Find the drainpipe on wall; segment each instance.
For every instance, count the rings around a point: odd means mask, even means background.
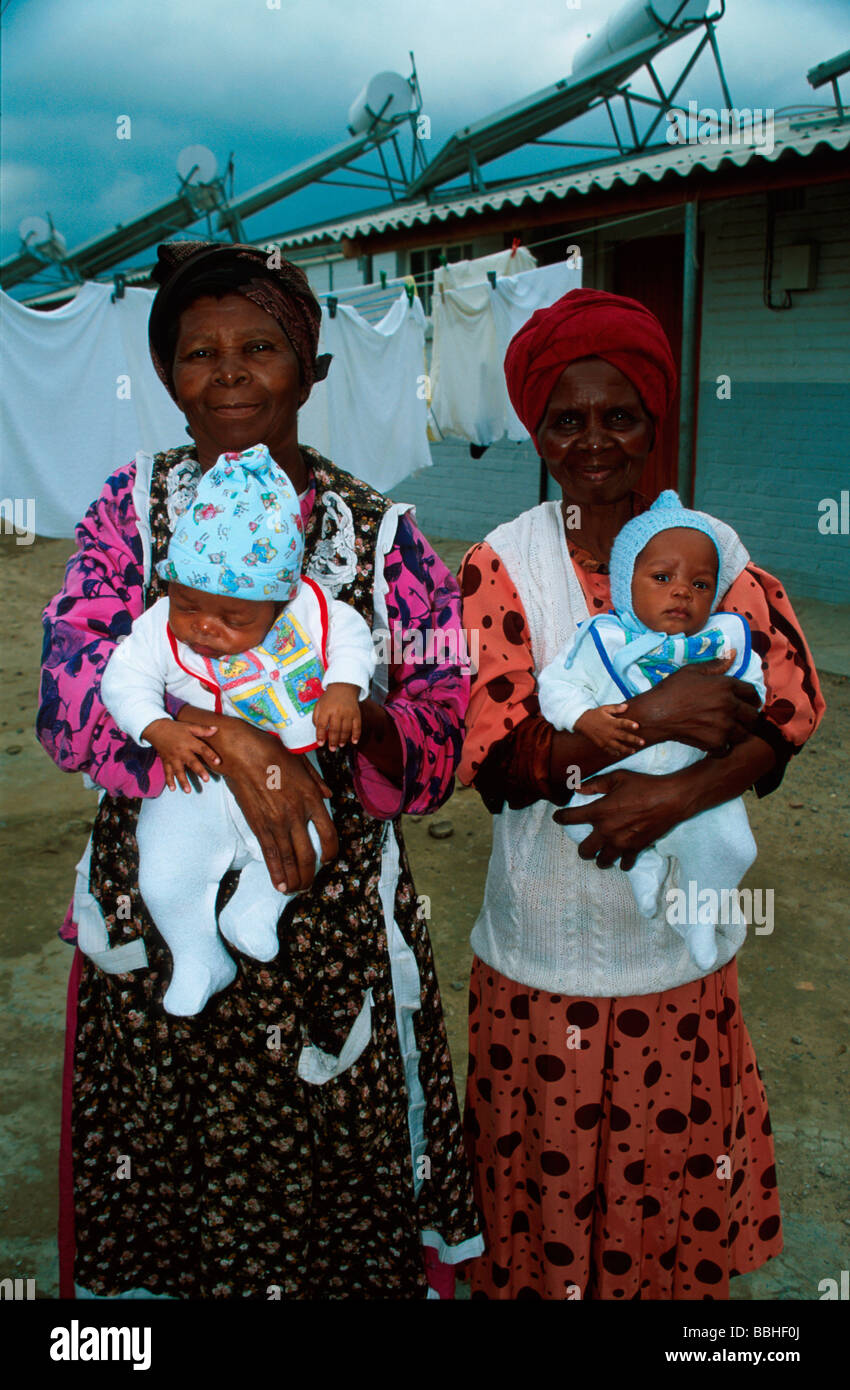
[[[694,485],[694,427],[697,384],[695,378],[696,348],[696,314],[698,265],[697,256],[698,230],[698,205],[696,200],[689,200],[685,206],[683,270],[683,293],[678,468],[678,492],[685,506],[692,506]]]

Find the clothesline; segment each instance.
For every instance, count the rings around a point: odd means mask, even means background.
[[[527,249],[514,258],[517,274],[500,274],[492,288],[482,276],[512,266],[508,249],[470,262],[455,263],[437,274],[448,290],[435,306],[433,354],[427,364],[423,305],[403,280],[390,291],[391,306],[378,323],[369,323],[355,306],[338,299],[335,313],[323,306],[320,350],[331,351],[335,368],[301,409],[299,437],[384,493],[431,463],[427,428],[485,446],[507,435],[516,442],[528,437],[508,402],[501,365],[508,341],[530,314],[581,283],[580,269],[565,261],[538,268]],[[150,453],[179,444],[185,437],[185,421],[154,373],[147,351],[147,323],[154,292],[130,286],[120,295],[107,283],[88,281],[62,308],[40,313],[0,293],[3,330],[11,350],[0,402],[8,445],[0,472],[0,494],[34,499],[34,528],[39,535],[68,536],[112,469],[127,465],[140,447]]]
[[[533,251],[552,244],[568,240],[572,237],[579,238],[595,232],[658,216],[658,209],[651,209],[646,211],[619,217],[539,240],[523,243],[526,250]],[[433,269],[388,280],[388,285],[412,281],[417,285],[427,285],[433,277]],[[677,206],[659,225],[659,231],[664,231],[680,223],[680,210]],[[702,215],[721,211],[730,200],[724,198],[705,205],[701,209]],[[327,297],[322,294],[319,298]]]

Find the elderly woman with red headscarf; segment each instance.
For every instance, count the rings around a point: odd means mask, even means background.
[[[220,454],[264,443],[299,495],[305,542],[304,572],[379,629],[413,634],[461,628],[458,586],[415,526],[411,513],[297,442],[298,410],[329,365],[316,355],[321,311],[302,270],[249,247],[180,242],[160,246],[149,338],[154,365],[187,419],[192,442],[118,469],[81,522],[62,591],[46,610],[39,739],[61,768],[85,772],[103,791],[89,848],[79,868],[75,904],[81,931],[70,982],[61,1168],[60,1267],[62,1295],[200,1298],[417,1298],[452,1288],[450,1265],[481,1250],[430,944],[405,856],[400,813],[433,811],[449,795],[460,752],[469,673],[446,659],[412,662],[413,641],[383,672],[377,696],[362,703],[363,733],[356,752],[318,750],[321,777],[273,736],[238,718],[216,715],[218,767],[261,845],[273,879],[297,893],[279,923],[280,954],[267,965],[241,954],[237,979],[196,1017],[179,1018],[162,1010],[172,962],[139,894],[135,826],[141,798],[157,796],[165,785],[161,760],[118,730],[100,699],[100,677],[113,648],[164,591],[158,570],[173,530]],[[318,875],[307,829],[314,821],[325,861]],[[208,724],[201,709],[173,707],[175,717]]]
[[[611,608],[608,567],[612,543],[623,524],[649,505],[638,490],[642,469],[675,390],[671,350],[657,318],[633,299],[578,289],[531,318],[509,345],[505,369],[510,397],[562,495],[499,527],[466,555],[460,575],[466,628],[480,633],[480,659],[471,697],[460,777],[477,788],[494,817],[493,847],[483,905],[474,928],[466,1128],[488,1251],[469,1267],[474,1298],[700,1299],[728,1297],[730,1275],[751,1271],[781,1249],[780,1215],[767,1103],[739,1003],[735,955],[746,928],[719,927],[717,968],[704,975],[663,915],[649,921],[638,912],[626,875],[637,854],[680,822],[754,787],[761,796],[777,787],[787,762],[818,725],[824,707],[811,657],[781,584],[754,564],[731,528],[712,518],[736,574],[720,606],[747,616],[764,669],[768,700],[760,714],[752,688],[724,674],[729,660],[686,666],[628,704],[647,746],[675,739],[713,754],[681,772],[658,777],[618,769],[593,777],[612,758],[579,733],[556,732],[539,713],[536,678],[582,621]],[[604,794],[591,805],[561,812],[580,776],[583,792]],[[593,833],[577,848],[561,826],[590,821]]]

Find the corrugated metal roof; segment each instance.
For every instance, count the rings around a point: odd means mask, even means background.
[[[320,241],[354,238],[387,230],[446,221],[451,216],[462,216],[470,212],[496,211],[508,205],[518,207],[527,202],[541,203],[546,197],[563,198],[570,194],[584,194],[596,189],[606,191],[618,183],[631,187],[644,178],[657,183],[670,173],[684,178],[699,167],[713,174],[723,165],[743,166],[756,159],[774,162],[787,151],[806,157],[823,144],[839,151],[850,145],[850,121],[841,122],[836,115],[823,119],[785,119],[774,123],[772,151],[764,144],[675,144],[575,171],[562,171],[557,175],[498,187],[482,193],[456,194],[434,203],[418,200],[359,213],[345,219],[292,231],[271,239],[284,247],[304,246]]]

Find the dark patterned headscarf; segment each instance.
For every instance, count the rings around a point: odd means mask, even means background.
[[[302,384],[309,393],[315,381],[325,379],[331,359],[329,353],[317,357],[321,310],[303,270],[282,258],[273,268],[266,253],[254,246],[193,241],[177,241],[160,244],[152,277],[160,286],[153,303],[149,321],[149,346],[154,367],[172,397],[176,400],[172,371],[180,314],[200,296],[240,293],[272,316],[279,324],[289,340],[299,362]]]

